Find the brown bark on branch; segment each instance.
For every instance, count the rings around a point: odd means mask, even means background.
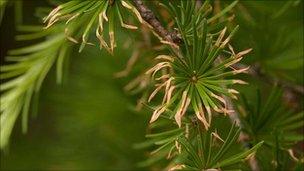
[[[133,0],[134,3],[141,16],[148,24],[152,26],[156,33],[164,40],[170,43],[177,44],[178,44],[181,42],[181,38],[178,34],[177,32],[171,32],[165,29],[160,22],[156,17],[154,13],[141,1],[143,0]]]

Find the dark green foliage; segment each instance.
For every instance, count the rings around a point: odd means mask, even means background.
[[[277,163],[277,165],[269,166],[275,168],[287,168],[292,158],[288,155],[288,151],[298,142],[304,140],[304,136],[299,130],[303,129],[304,123],[304,112],[295,112],[287,108],[282,102],[282,91],[277,87],[273,87],[272,91],[270,92],[269,96],[266,100],[262,100],[261,94],[260,90],[257,90],[256,97],[256,101],[255,105],[249,103],[245,96],[242,96],[243,105],[239,105],[240,118],[242,122],[244,131],[250,136],[249,142],[253,145],[262,140],[266,142],[261,151],[259,152],[260,156],[268,156]],[[262,163],[264,159],[262,157],[261,161]],[[283,158],[289,158],[287,160]]]
[[[242,163],[247,157],[256,152],[256,150],[264,143],[262,141],[250,149],[236,154],[230,154],[230,156],[224,156],[227,152],[236,141],[239,135],[240,130],[233,124],[229,132],[227,137],[223,140],[222,145],[216,146],[214,142],[216,139],[211,132],[199,133],[196,144],[194,145],[188,140],[184,137],[182,137],[178,140],[184,148],[186,152],[184,158],[186,158],[184,163],[186,170],[190,169],[201,170],[210,168],[214,168],[218,169],[220,168],[225,170],[225,168],[234,169],[239,169],[238,163]],[[197,153],[195,147],[200,147],[200,149]]]

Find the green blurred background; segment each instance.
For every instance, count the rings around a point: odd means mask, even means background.
[[[39,103],[39,111],[37,117],[30,120],[28,134],[22,135],[19,121],[17,123],[11,138],[11,143],[9,149],[6,154],[1,153],[1,168],[5,170],[8,169],[60,169],[116,169],[135,169],[135,163],[139,161],[141,157],[141,152],[133,149],[132,144],[143,140],[145,132],[146,122],[144,117],[137,113],[132,112],[131,106],[134,101],[124,93],[120,82],[114,79],[112,74],[119,69],[116,64],[118,59],[101,52],[95,48],[88,48],[80,55],[76,54],[72,56],[71,65],[68,78],[67,83],[62,86],[54,85],[55,79],[54,73],[50,73],[41,92]]]
[[[5,151],[1,153],[1,170],[74,170],[131,170],[138,169],[135,164],[143,159],[143,152],[132,147],[134,143],[143,141],[149,115],[142,113],[134,112],[133,108],[136,103],[136,98],[129,95],[123,91],[123,87],[127,82],[121,79],[116,79],[113,75],[124,68],[132,49],[128,50],[116,50],[114,57],[95,47],[87,46],[83,52],[79,54],[77,47],[70,58],[69,65],[65,81],[63,85],[56,85],[55,74],[53,69],[49,74],[40,93],[37,115],[29,120],[29,130],[27,134],[22,134],[21,129],[20,118],[16,123],[12,134],[9,148]],[[24,45],[24,42],[16,43],[14,41],[15,30],[14,21],[14,10],[13,6],[8,6],[1,25],[1,61],[3,64],[3,59],[7,50]],[[41,6],[43,3],[36,1],[29,1],[24,4],[24,10],[32,11],[37,6]],[[34,14],[25,13],[26,22],[33,23],[37,20],[33,17],[26,16]],[[32,21],[27,18],[33,18]]]

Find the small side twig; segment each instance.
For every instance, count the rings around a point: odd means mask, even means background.
[[[269,77],[263,73],[258,65],[254,65],[252,68],[252,70],[249,70],[249,73],[252,75],[263,79],[269,83],[273,84],[277,84],[286,89],[288,89],[294,91],[294,93],[298,93],[302,95],[304,95],[304,87],[299,85],[294,85],[290,83],[286,82],[282,80],[274,79],[270,77]]]
[[[286,101],[287,101],[287,103],[296,108],[298,107],[298,99],[299,97],[304,95],[304,87],[301,85],[295,85],[291,83],[287,82],[283,80],[273,78],[264,73],[261,68],[258,64],[254,64],[249,68],[248,73],[250,75],[253,77],[260,79],[267,83],[271,85],[277,85],[283,88]],[[234,63],[233,68],[238,69],[245,67],[247,67],[247,65],[241,64],[235,64]]]
[[[240,120],[239,115],[236,111],[232,101],[231,100],[231,99],[225,96],[222,97],[226,100],[228,110],[233,110],[233,112],[229,114],[230,119],[231,121],[236,123],[236,125],[238,125],[241,129],[243,126]],[[249,158],[248,163],[252,171],[260,171],[260,170],[257,159],[256,159],[254,155]],[[242,131],[240,133],[239,140],[244,146],[245,148],[250,149],[250,146],[246,140],[246,139],[248,136],[247,134]]]

